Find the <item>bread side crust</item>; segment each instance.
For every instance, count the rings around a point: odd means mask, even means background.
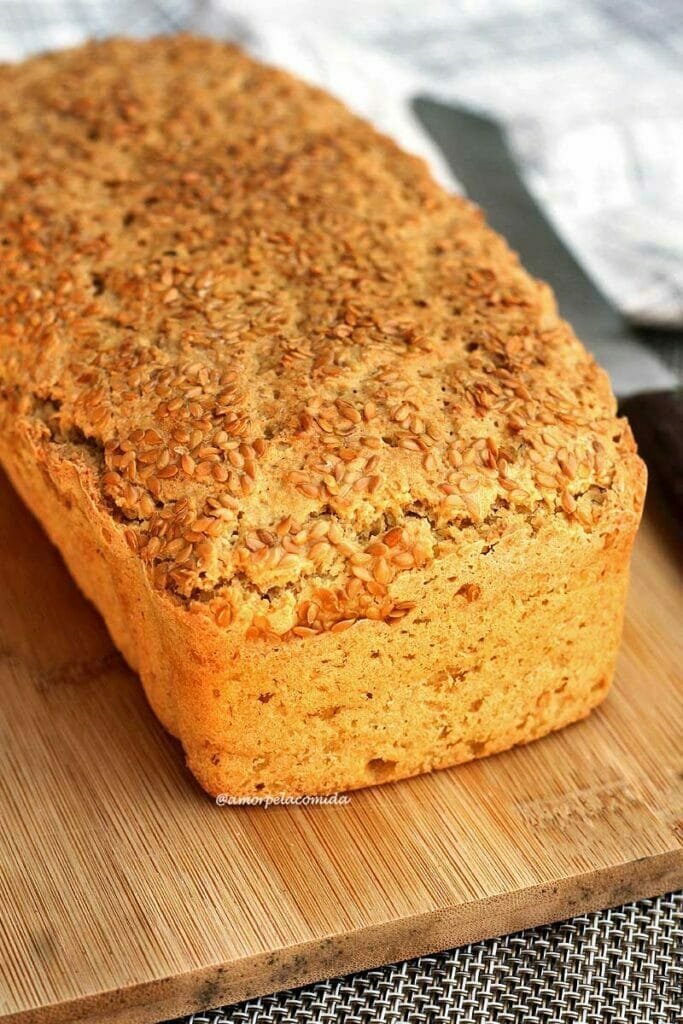
[[[630,555],[642,504],[644,470],[634,479],[634,508],[610,513],[591,534],[551,516],[536,535],[512,534],[484,556],[478,546],[412,574],[411,585],[420,597],[416,608],[395,625],[367,620],[342,633],[327,633],[296,646],[246,640],[237,628],[219,629],[212,618],[173,602],[153,588],[144,567],[97,498],[91,470],[85,463],[65,461],[27,419],[1,438],[0,457],[19,493],[45,526],[83,592],[100,610],[117,647],[140,677],[151,706],[166,728],[183,742],[189,768],[209,793],[238,796],[323,794],[351,789],[457,764],[532,740],[586,716],[608,693],[620,638]]]

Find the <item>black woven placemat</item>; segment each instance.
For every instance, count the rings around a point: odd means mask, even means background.
[[[565,922],[538,928],[334,980],[329,980],[185,1018],[183,1024],[408,1024],[675,1024],[683,1020],[683,892],[632,903],[614,909],[580,916]]]

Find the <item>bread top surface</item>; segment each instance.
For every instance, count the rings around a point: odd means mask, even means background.
[[[638,514],[643,478],[627,424],[617,418],[607,378],[557,315],[549,288],[529,277],[475,207],[437,187],[424,166],[325,94],[216,41],[184,36],[144,41],[110,40],[0,68],[0,396],[6,424],[22,422],[53,459],[77,462],[94,494],[147,566],[151,582],[170,599],[197,606],[221,625],[241,623],[250,637],[306,637],[365,618],[396,622],[409,610],[409,573],[465,546],[490,550],[510,531],[528,538],[550,517],[560,529],[590,532],[605,514]]]

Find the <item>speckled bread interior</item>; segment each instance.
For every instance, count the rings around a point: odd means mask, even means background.
[[[439,189],[425,167],[326,95],[219,42],[183,36],[146,41],[110,40],[0,69],[0,458],[25,501],[41,520],[85,594],[96,604],[163,724],[182,741],[191,771],[211,794],[313,794],[353,788],[451,765],[531,740],[585,716],[608,692],[619,642],[631,548],[642,509],[646,476],[625,420],[617,418],[608,380],[557,314],[548,286],[532,279],[474,206]]]

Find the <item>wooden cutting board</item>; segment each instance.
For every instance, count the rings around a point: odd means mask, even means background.
[[[449,771],[356,793],[347,806],[254,809],[221,808],[200,792],[185,769],[179,745],[167,736],[147,708],[139,683],[117,654],[96,611],[80,596],[57,555],[3,477],[0,481],[0,678],[2,836],[0,840],[0,1018],[5,1022],[148,1022],[534,925],[672,889],[683,884],[681,703],[681,585],[668,546],[651,513],[637,541],[631,594],[616,686],[607,701],[589,720],[535,744]]]

